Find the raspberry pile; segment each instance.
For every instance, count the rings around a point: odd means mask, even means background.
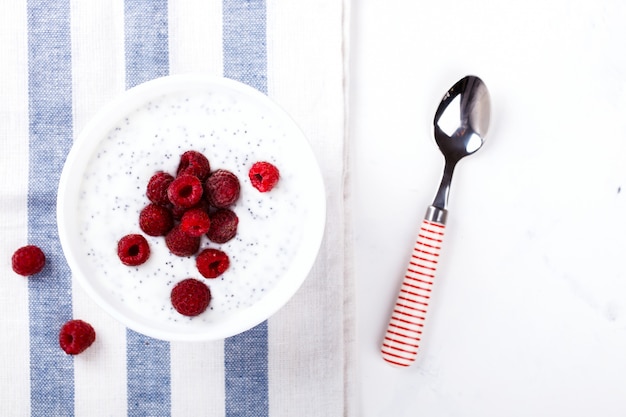
[[[175,175],[164,171],[158,171],[149,180],[146,187],[146,196],[150,202],[139,212],[139,226],[142,232],[151,237],[164,237],[165,245],[173,255],[184,257],[196,257],[196,266],[200,275],[208,279],[213,279],[222,275],[230,266],[229,256],[221,250],[210,248],[201,249],[204,235],[211,243],[223,244],[234,238],[237,232],[239,219],[231,207],[239,200],[241,185],[238,176],[225,169],[212,170],[208,158],[200,152],[190,149],[181,155]],[[209,287],[194,278],[186,278],[173,287],[170,298],[174,309],[184,316],[196,316],[205,311],[211,298]],[[150,248],[147,240],[140,234],[129,234],[120,239],[118,246],[118,256],[124,265],[137,266],[147,261],[150,255]],[[276,184],[279,178],[278,168],[268,162],[257,162],[251,168],[248,175],[253,186],[261,192],[270,191]]]
[[[229,207],[237,202],[240,192],[240,183],[236,175],[225,169],[211,170],[211,165],[207,157],[198,151],[190,150],[181,155],[178,167],[174,174],[163,171],[156,172],[149,180],[146,187],[146,196],[150,202],[139,212],[139,227],[145,235],[153,237],[163,237],[166,246],[172,254],[182,257],[197,256],[196,263],[199,273],[206,278],[215,278],[223,274],[229,267],[229,258],[225,252],[214,249],[204,249],[199,255],[203,235],[211,242],[219,244],[225,243],[236,236],[238,221],[237,215]],[[192,278],[188,278],[176,284],[171,293],[171,302],[176,311],[186,316],[194,316],[206,311],[210,298],[210,293],[206,284]],[[150,255],[150,247],[144,236],[137,234],[128,234],[118,241],[118,256],[123,264],[130,266],[137,266],[147,261]]]

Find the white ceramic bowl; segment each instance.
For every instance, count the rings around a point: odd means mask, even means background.
[[[293,296],[307,276],[317,255],[324,231],[326,204],[322,176],[308,141],[292,119],[264,94],[236,81],[202,75],[176,75],[157,79],[130,89],[100,111],[84,129],[72,147],[62,173],[58,191],[57,216],[61,244],[75,278],[93,300],[114,317],[135,331],[164,340],[202,340],[221,339],[245,331],[270,317]],[[241,196],[232,209],[240,216],[237,237],[222,245],[216,245],[203,238],[202,247],[218,247],[230,256],[231,266],[221,277],[209,280],[197,273],[194,257],[182,258],[169,253],[162,237],[148,237],[152,257],[144,264],[134,268],[123,265],[117,255],[117,241],[128,233],[142,233],[138,225],[138,213],[148,202],[145,192],[147,182],[156,171],[163,170],[175,174],[180,154],[191,149],[204,153],[210,161],[212,170],[222,168],[235,172],[241,183]],[[212,299],[207,311],[193,318],[182,316],[173,309],[169,298],[172,286],[188,276],[203,280],[211,289]],[[275,164],[280,169],[281,179],[271,192],[259,193],[250,183],[247,172],[254,162],[264,160]]]

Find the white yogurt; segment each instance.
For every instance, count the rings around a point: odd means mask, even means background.
[[[181,323],[182,326],[202,326],[252,305],[261,299],[283,278],[302,242],[302,226],[309,216],[305,189],[300,189],[306,175],[298,165],[302,144],[294,143],[280,124],[275,123],[269,110],[258,104],[250,103],[227,91],[189,91],[163,95],[147,103],[119,121],[113,129],[99,143],[88,164],[81,183],[77,213],[84,254],[90,265],[90,280],[95,282],[109,294],[109,298],[147,319]],[[222,245],[216,245],[203,236],[201,248],[212,247],[221,249],[230,256],[230,268],[217,279],[204,279],[197,270],[194,257],[178,257],[169,252],[162,237],[146,236],[151,248],[150,260],[136,268],[122,265],[117,256],[117,241],[128,233],[142,233],[138,225],[138,214],[149,202],[144,192],[149,179],[157,171],[162,170],[175,175],[181,153],[189,150],[201,151],[210,161],[212,170],[222,168],[233,172],[241,182],[241,196],[232,208],[239,217],[238,233],[234,239]],[[206,312],[193,318],[182,316],[170,304],[170,291],[177,282],[190,277],[200,279],[210,287],[212,299]],[[263,159],[279,167],[281,176],[277,186],[269,192],[261,193],[252,187],[248,178],[248,171],[253,163]]]

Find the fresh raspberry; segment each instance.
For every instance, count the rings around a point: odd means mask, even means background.
[[[240,184],[238,179],[232,172],[222,169],[218,169],[209,176],[204,186],[204,191],[207,199],[211,205],[217,208],[225,208],[235,203],[239,196],[240,192]]]
[[[196,316],[204,312],[208,306],[211,299],[211,295],[210,290],[206,284],[194,278],[187,278],[177,283],[173,288],[171,292],[171,301],[173,306],[180,314],[191,317]]]
[[[154,203],[162,206],[166,206],[170,204],[170,201],[167,194],[167,189],[174,179],[174,177],[168,173],[161,171],[154,174],[150,179],[148,183],[146,191],[146,195],[150,201]]]
[[[182,154],[181,156],[179,165],[177,169],[177,176],[185,174],[196,176],[198,178],[202,181],[206,180],[210,173],[210,164],[208,159],[201,153],[196,151],[191,150]]]
[[[27,245],[16,250],[12,257],[12,268],[18,275],[27,276],[34,275],[42,270],[45,264],[45,256],[42,250],[38,247],[34,245]]]
[[[142,235],[136,234],[129,234],[120,239],[118,243],[118,255],[123,264],[130,266],[136,266],[144,263],[150,257],[150,248],[148,242]]]
[[[180,225],[176,225],[166,236],[165,239],[166,245],[172,254],[183,257],[193,255],[199,250],[201,238],[190,236],[181,229]]]
[[[193,237],[200,237],[209,231],[210,227],[210,219],[208,213],[202,208],[188,209],[183,215],[180,224],[182,231]]]
[[[94,328],[89,323],[77,319],[66,322],[61,329],[59,335],[59,344],[65,353],[72,355],[80,354],[93,344],[96,338],[96,334]]]
[[[182,218],[185,212],[195,209],[201,209],[208,213],[210,208],[210,205],[206,199],[201,199],[199,203],[193,206],[188,208],[173,206],[171,210],[174,219],[180,221]]]
[[[143,208],[139,216],[139,226],[143,232],[150,236],[164,236],[174,227],[174,220],[171,212],[167,208],[153,203],[152,203]]]
[[[168,188],[167,193],[169,200],[176,206],[184,208],[189,208],[199,203],[203,194],[203,189],[201,181],[193,175],[183,174],[174,179]]]
[[[249,177],[252,184],[259,192],[267,192],[273,189],[280,177],[279,170],[275,166],[268,162],[261,161],[254,164],[249,171]]]
[[[199,272],[206,278],[216,278],[225,272],[228,268],[230,264],[228,255],[222,251],[209,248],[210,249],[205,249],[196,257],[196,265]]]
[[[237,233],[238,221],[238,217],[232,210],[226,209],[218,209],[218,210],[210,214],[210,227],[207,233],[207,236],[212,242],[220,244],[225,243],[234,237]]]
[[[191,209],[192,208],[187,208],[176,206],[171,207],[171,212],[173,217],[176,221],[180,221],[185,212]]]

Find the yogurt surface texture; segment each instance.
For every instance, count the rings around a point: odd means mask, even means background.
[[[262,97],[222,85],[201,82],[159,89],[103,123],[83,140],[93,141],[72,173],[77,186],[73,192],[62,184],[63,192],[69,195],[64,211],[74,212],[74,224],[65,231],[64,248],[74,272],[100,304],[131,327],[155,337],[200,339],[226,336],[237,333],[265,319],[287,301],[305,277],[315,257],[323,228],[324,194],[318,167],[307,143],[290,119]],[[200,151],[209,159],[212,171],[222,168],[231,171],[240,179],[241,191],[239,199],[231,208],[239,218],[238,234],[226,244],[216,244],[203,237],[200,250],[209,247],[223,250],[230,257],[230,268],[216,279],[202,278],[195,265],[195,257],[179,257],[170,253],[163,238],[147,236],[140,229],[138,223],[139,211],[149,203],[145,193],[148,180],[157,170],[175,174],[181,155],[188,150]],[[200,279],[209,286],[212,298],[207,311],[195,317],[185,317],[176,312],[170,303],[170,291],[176,283],[187,278]],[[128,233],[142,233],[150,243],[151,257],[142,265],[133,268],[123,265],[117,256],[117,241]],[[281,177],[275,189],[262,194],[252,186],[248,177],[249,170],[256,161],[267,161],[279,167]]]

